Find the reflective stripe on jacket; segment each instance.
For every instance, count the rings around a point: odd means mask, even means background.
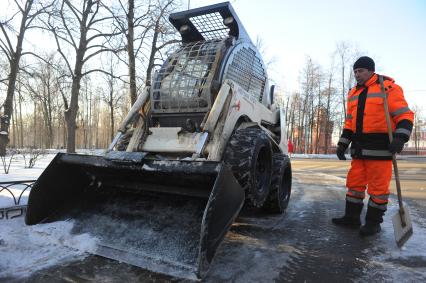
[[[401,137],[406,143],[409,139],[413,124],[414,114],[409,108],[407,103],[404,97],[402,88],[395,83],[394,80],[388,77],[384,77],[385,95],[381,90],[378,75],[374,74],[363,86],[357,86],[351,89],[348,95],[347,104],[347,113],[343,133],[338,143],[348,146],[351,142],[351,154],[354,158],[387,160],[392,158],[392,154],[388,151],[389,144],[383,99],[387,96],[392,129],[394,137]]]

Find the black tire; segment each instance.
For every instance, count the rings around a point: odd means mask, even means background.
[[[224,159],[225,163],[230,165],[235,176],[241,186],[245,190],[246,196],[246,205],[257,208],[262,207],[268,197],[272,173],[272,152],[269,138],[261,129],[255,128],[247,128],[238,130],[232,135],[228,143]]]
[[[288,205],[291,193],[292,178],[292,174],[291,165],[289,157],[283,154],[279,153],[275,153],[273,156],[273,169],[271,186],[270,193],[265,203],[264,207],[267,212],[274,213],[284,213]]]

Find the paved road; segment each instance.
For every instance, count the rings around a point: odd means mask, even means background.
[[[294,180],[291,200],[285,216],[263,215],[259,216],[241,215],[231,229],[218,251],[205,282],[426,282],[426,191],[426,162],[409,160],[399,162],[404,195],[410,208],[415,233],[402,250],[397,248],[394,241],[391,218],[397,211],[397,203],[393,195],[380,234],[368,239],[360,238],[357,231],[345,229],[332,225],[331,218],[342,213],[344,206],[345,191],[344,187],[346,171],[350,163],[332,160],[292,159]],[[172,278],[93,256],[89,256],[83,261],[74,262],[40,271],[25,279],[17,279],[9,278],[9,281],[24,282],[186,282],[181,280]]]
[[[400,181],[402,189],[403,195],[406,198],[416,200],[426,200],[426,158],[405,158],[407,159],[397,160],[400,177]],[[350,160],[342,161],[331,159],[293,159],[292,164],[296,173],[303,173],[328,174],[339,177],[346,178],[346,174],[350,166]],[[391,181],[391,192],[396,193],[395,181]]]

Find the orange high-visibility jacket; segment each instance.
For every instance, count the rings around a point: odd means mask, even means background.
[[[374,74],[364,85],[355,87],[350,90],[347,101],[347,114],[343,131],[338,144],[348,146],[351,142],[351,154],[353,158],[364,159],[369,159],[388,160],[392,159],[392,155],[388,149],[389,145],[389,140],[383,100],[386,95],[382,93],[378,75]],[[402,88],[396,84],[393,79],[384,76],[384,84],[390,113],[393,136],[401,138],[406,142],[408,141],[413,127],[414,113],[410,110],[404,97]]]

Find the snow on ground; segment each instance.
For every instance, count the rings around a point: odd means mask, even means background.
[[[71,233],[74,223],[70,221],[61,221],[42,225],[26,226],[23,217],[7,220],[0,220],[0,276],[0,280],[10,277],[25,277],[38,270],[51,266],[84,258],[90,252],[96,247],[97,239],[87,234],[76,235]],[[389,207],[380,238],[380,242],[374,250],[366,250],[365,252],[371,260],[365,274],[369,274],[376,266],[389,271],[394,281],[403,281],[407,278],[417,278],[409,272],[419,272],[419,278],[424,278],[425,268],[401,268],[401,261],[410,266],[412,260],[417,258],[421,261],[425,261],[424,253],[426,246],[424,235],[426,235],[426,220],[421,217],[415,209],[409,211],[413,220],[414,235],[401,250],[395,246],[391,218],[397,211],[397,203],[394,198]],[[19,156],[13,161],[8,176],[0,171],[0,182],[25,179],[27,180],[36,179],[55,156],[55,152],[51,152],[36,162],[35,168],[24,168],[24,160]],[[344,190],[344,178],[318,172],[313,178],[320,179],[320,183],[328,187],[328,192],[332,193]],[[294,216],[300,219],[302,215],[310,213],[307,208],[311,207],[307,203],[318,201],[321,195],[312,190],[309,195],[304,196],[299,203],[301,207],[299,210],[295,202],[291,205],[299,212]],[[4,190],[0,195],[0,208],[13,205],[13,198]],[[313,155],[302,156],[293,154],[292,158],[315,158]],[[335,158],[335,155],[317,155],[316,158]],[[277,259],[285,262],[287,254],[281,254],[282,258]],[[27,191],[21,204],[25,204],[28,196]],[[277,260],[275,253],[271,258],[272,262]],[[295,186],[302,185],[295,182]],[[271,279],[275,273],[271,272]],[[237,247],[240,252],[242,247]]]
[[[25,165],[23,157],[17,154],[13,159],[10,166],[9,174],[5,174],[3,168],[1,168],[0,175],[0,182],[4,182],[24,180],[36,180],[38,177],[47,166],[56,154],[48,154],[36,162],[34,168],[25,168]],[[10,193],[6,190],[0,191],[0,208],[7,207],[15,205],[14,200]],[[24,190],[26,186],[14,186],[9,188],[16,198],[18,198],[22,190]],[[28,196],[29,194],[29,190],[26,190],[23,194],[21,200],[19,204],[24,205],[27,203]],[[10,161],[6,160],[7,164]]]
[[[291,158],[309,159],[337,159],[337,158],[336,154],[309,154],[293,153],[295,154],[291,154]],[[346,155],[346,158],[351,159],[349,155]]]
[[[307,154],[297,153],[293,153],[292,155],[291,153],[291,158],[302,159],[338,159],[336,155],[337,154]],[[397,159],[399,160],[410,159],[424,158],[424,156],[410,155],[397,155]],[[348,154],[347,154],[344,156],[348,159],[346,160],[350,160],[352,159],[350,155]]]
[[[24,222],[24,217],[5,220],[0,218],[0,281],[5,278],[12,277],[25,277],[38,270],[54,265],[83,258],[90,252],[94,250],[96,246],[97,239],[87,234],[75,235],[71,234],[71,230],[74,224],[70,221],[62,221],[46,224],[30,226],[26,226]],[[47,166],[57,153],[55,151],[49,153],[36,162],[34,168],[25,168],[25,164],[22,156],[16,155],[11,163],[9,174],[5,174],[2,170],[0,174],[0,182],[23,180],[35,180]],[[0,193],[0,208],[9,207],[14,205],[14,200],[8,191],[4,190]],[[26,190],[22,196],[20,204],[24,206],[27,202],[29,190]],[[20,187],[11,189],[17,199],[21,190],[26,188],[22,186]]]
[[[9,174],[4,173],[3,167],[0,168],[0,182],[4,182],[24,180],[36,180],[56,155],[59,152],[63,152],[65,151],[53,150],[46,150],[47,154],[46,154],[36,161],[34,168],[25,168],[25,162],[23,156],[19,154],[15,155],[12,160],[10,164]],[[10,193],[6,190],[2,190],[0,193],[0,208],[6,207],[14,205],[14,200]],[[25,189],[25,186],[15,186],[10,188],[10,189],[17,199],[19,196],[21,191]],[[82,154],[87,154],[96,155],[100,154],[104,150],[81,150],[77,153]],[[23,194],[21,200],[19,204],[23,205],[27,204],[28,194],[29,196],[29,190],[26,190]],[[9,164],[9,159],[6,157],[6,163]]]
[[[70,232],[74,224],[69,221],[63,221],[41,225],[25,226],[23,217],[13,219],[0,222],[0,260],[0,278],[15,277],[25,277],[36,271],[56,264],[60,262],[74,261],[85,257],[86,253],[92,251],[96,248],[96,240],[87,234],[73,235]]]

